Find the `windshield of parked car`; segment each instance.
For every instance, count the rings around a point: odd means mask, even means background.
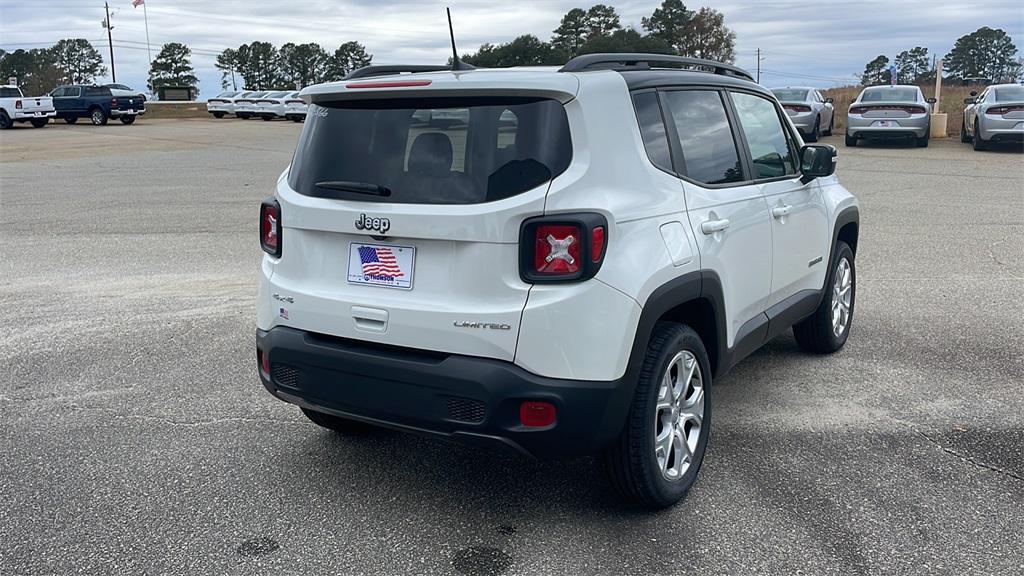
[[[898,102],[917,101],[918,96],[918,92],[917,88],[900,87],[882,87],[880,88],[873,88],[865,90],[861,97],[861,102]]]
[[[779,101],[805,101],[809,90],[793,89],[776,89],[772,91]]]
[[[281,98],[287,95],[287,92],[272,92],[265,95],[266,98]]]
[[[1020,101],[1024,101],[1024,86],[1008,86],[1008,87],[994,88],[995,96],[995,101],[999,102]]]
[[[569,166],[572,150],[567,115],[561,103],[555,100],[517,97],[455,97],[340,101],[310,106],[308,117],[296,149],[289,176],[290,186],[301,194],[365,202],[444,204],[471,204],[499,200],[531,190],[551,180]],[[372,195],[351,190],[369,187],[387,192]]]
[[[240,93],[238,92],[222,92],[216,97],[221,98],[225,98],[232,97]]]

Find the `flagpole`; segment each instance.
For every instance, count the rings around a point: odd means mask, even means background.
[[[152,60],[150,48],[150,41],[148,27],[148,15],[145,2],[143,1],[145,26],[147,42],[147,54],[149,61],[150,66],[152,67]]]

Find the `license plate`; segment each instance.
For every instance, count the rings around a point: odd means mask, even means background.
[[[412,286],[415,261],[415,247],[391,245],[357,243],[353,241],[350,245],[347,279],[348,283],[380,286],[410,290]]]
[[[894,125],[893,123],[887,120],[877,120],[879,121],[875,121],[873,125],[876,127],[890,127]]]

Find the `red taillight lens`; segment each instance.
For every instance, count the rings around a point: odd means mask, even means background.
[[[269,355],[261,350],[257,350],[259,368],[263,375],[269,376],[270,370]]]
[[[535,237],[534,264],[534,271],[543,274],[575,274],[580,270],[581,260],[581,231],[578,226],[564,225],[541,225],[536,228]]]
[[[273,256],[281,256],[281,213],[279,204],[275,199],[271,198],[263,202],[261,206],[260,217],[260,236],[261,246],[264,251]]]
[[[987,115],[1003,115],[1008,114],[1013,112],[1024,111],[1024,106],[1004,106],[1000,107],[989,108],[985,113]]]
[[[118,101],[116,97],[111,99],[111,106],[116,108],[118,105]]]
[[[15,104],[15,108],[18,109],[22,109],[23,107],[22,101],[21,100],[17,100]]]
[[[793,105],[784,105],[784,109],[790,110],[801,113],[810,112],[811,108],[809,106]]]
[[[591,261],[596,263],[602,259],[603,255],[605,240],[605,230],[603,226],[598,226],[593,229],[591,235]]]
[[[546,427],[554,424],[556,420],[556,409],[554,405],[548,402],[536,401],[526,401],[521,404],[520,409],[520,420],[523,426],[530,427]]]

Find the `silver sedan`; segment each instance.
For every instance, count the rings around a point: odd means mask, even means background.
[[[935,102],[934,98],[926,99],[918,86],[896,85],[898,86],[874,86],[865,88],[851,105],[849,110],[845,142],[847,146],[856,146],[858,139],[913,138],[918,147],[927,147],[929,141],[931,105]]]
[[[971,97],[964,100],[966,105],[963,115],[961,134],[961,142],[973,142],[974,150],[985,150],[991,143],[1006,142],[1024,142],[1024,86],[1017,84],[1003,84],[986,87],[980,94],[972,92]]]
[[[834,125],[834,114],[833,99],[824,97],[817,89],[809,87],[784,87],[771,89],[783,107],[790,119],[806,141],[811,142],[817,141],[819,135],[831,136]]]

